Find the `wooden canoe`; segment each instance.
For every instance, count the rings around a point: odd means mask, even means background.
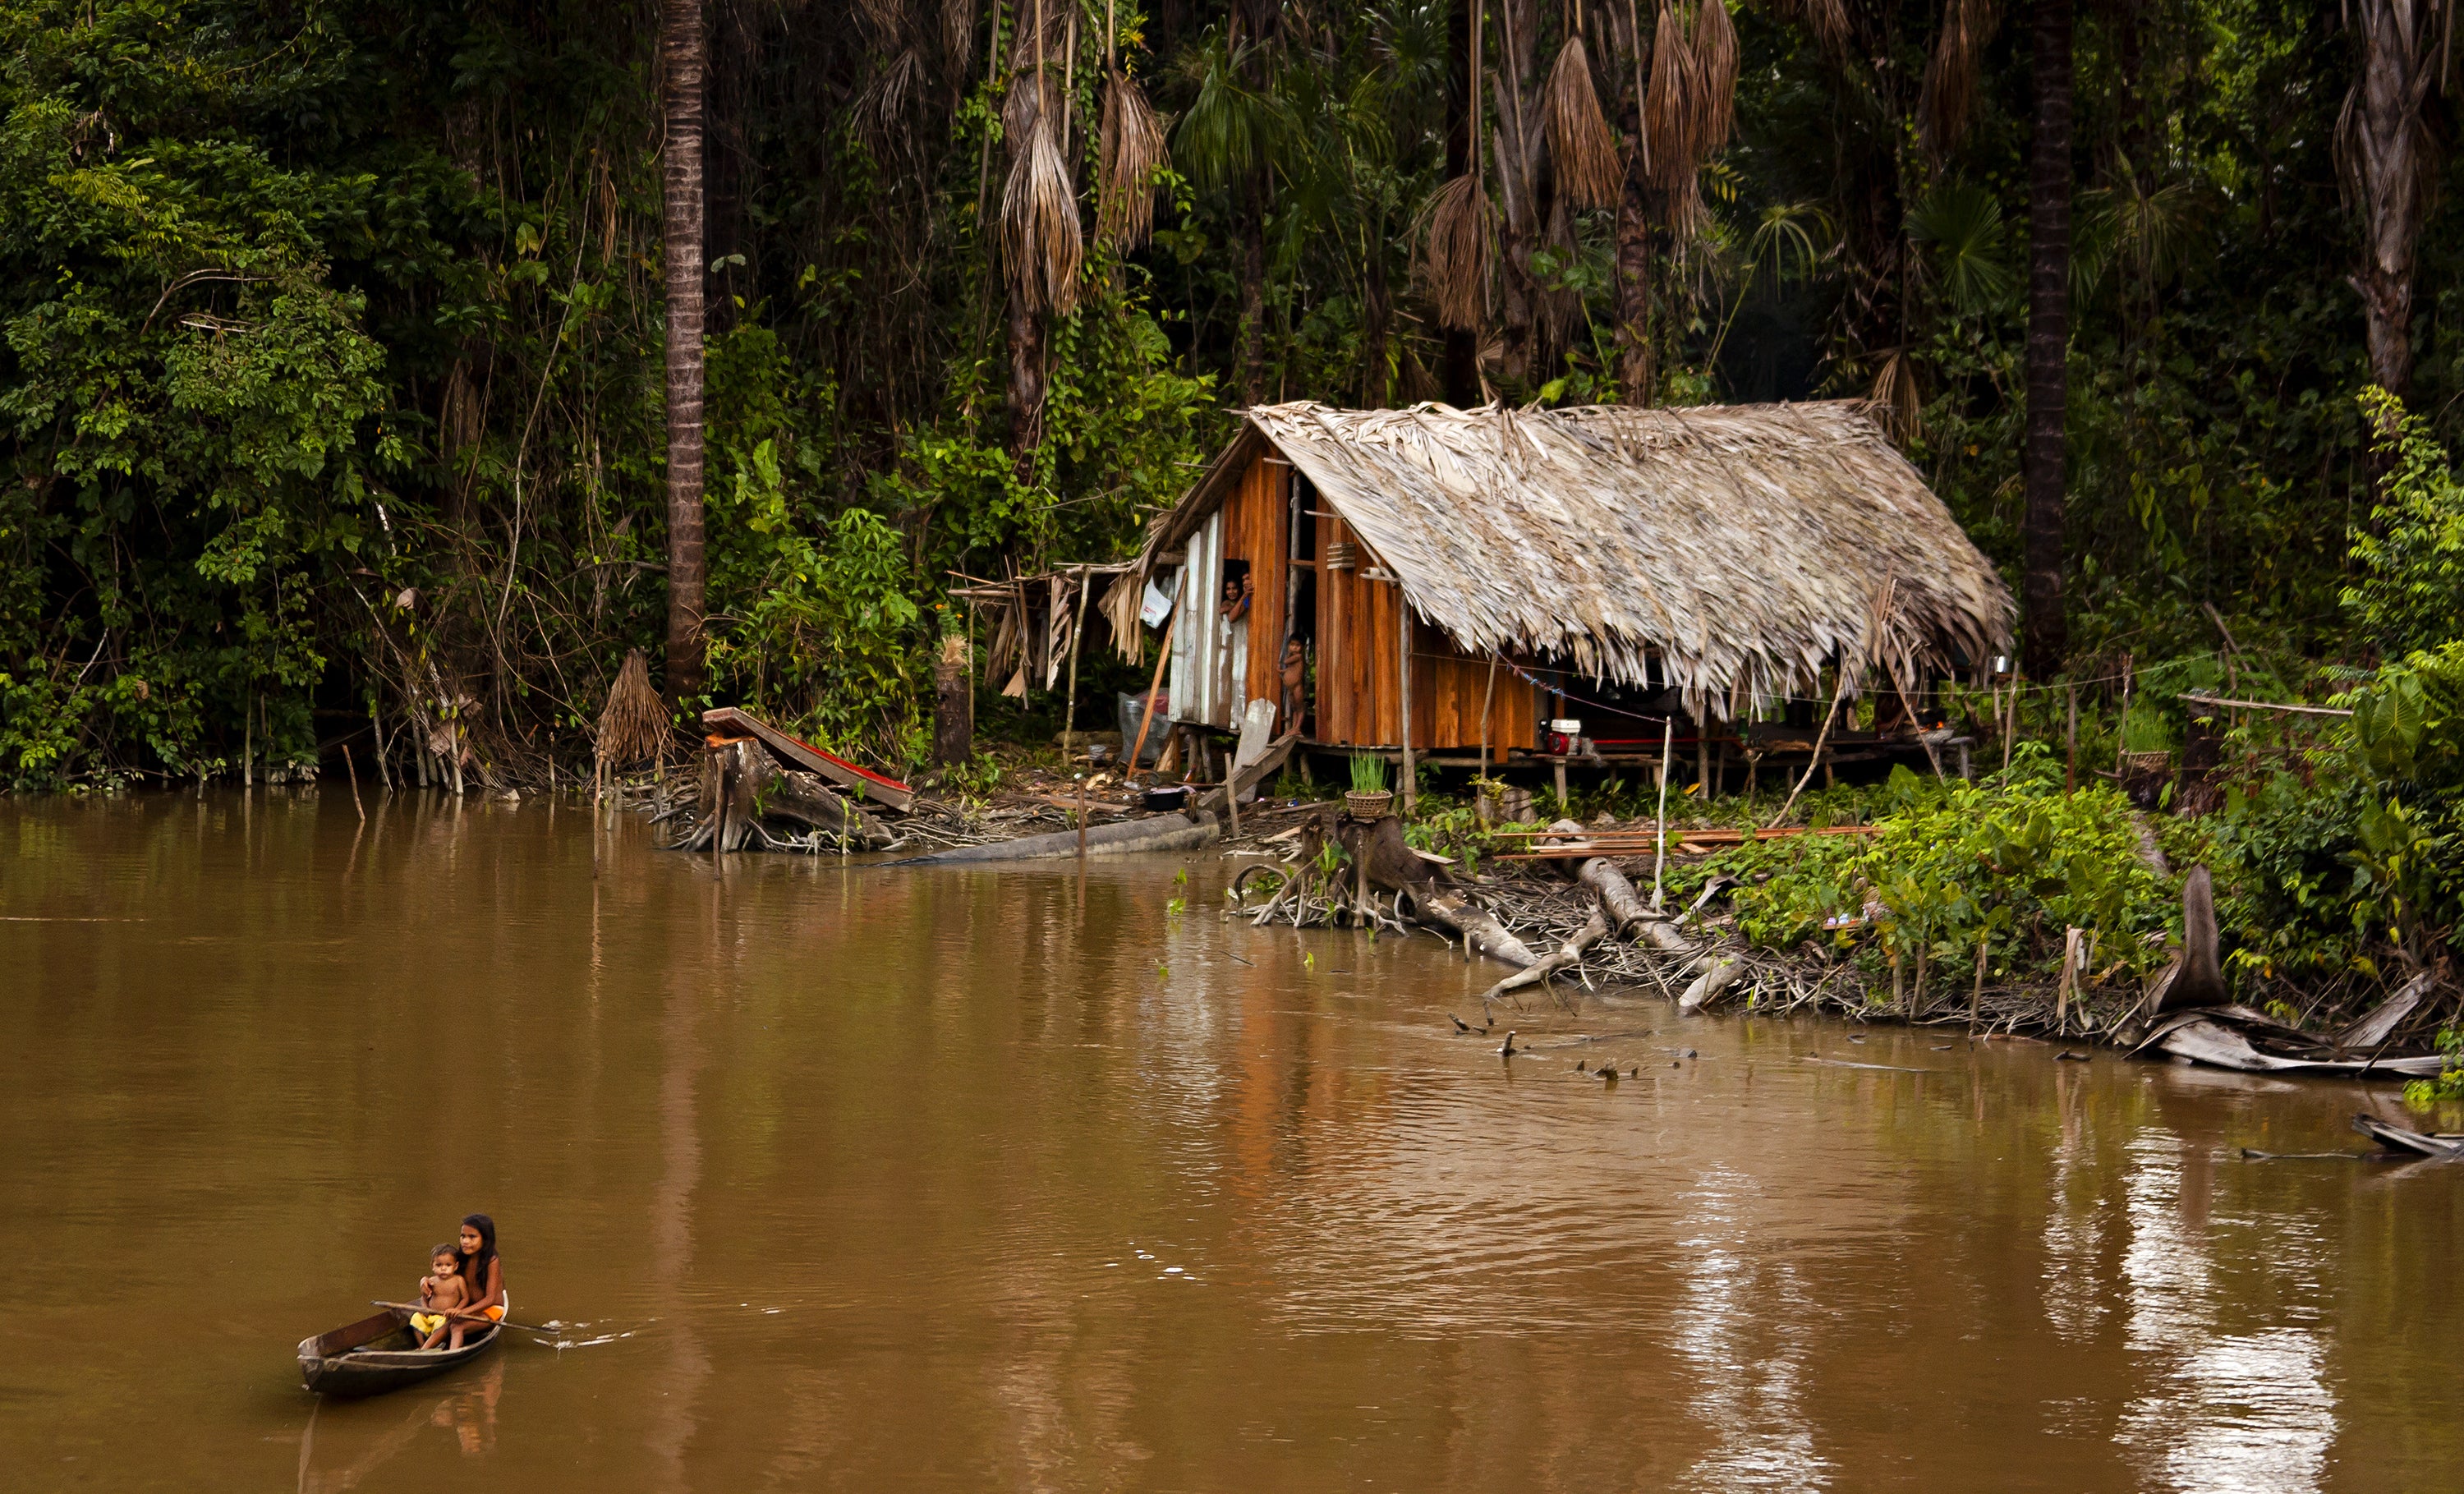
[[[297,1351],[303,1382],[311,1392],[337,1397],[358,1397],[385,1393],[422,1381],[473,1360],[492,1350],[502,1331],[502,1325],[491,1324],[482,1331],[466,1339],[462,1349],[420,1350],[406,1310],[388,1309],[352,1324],[301,1341]]]

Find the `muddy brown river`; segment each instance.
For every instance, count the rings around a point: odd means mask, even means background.
[[[628,820],[602,852],[578,809],[396,798],[362,822],[333,785],[323,791],[0,802],[0,1453],[9,1489],[594,1490],[2447,1489],[2464,1483],[2457,1271],[2464,1174],[2433,1164],[2243,1160],[2239,1151],[2361,1151],[2353,1111],[2402,1115],[2392,1087],[2255,1080],[1934,1033],[1727,1015],[1683,1021],[1658,996],[1537,1002],[1512,1020],[1538,1054],[1510,1062],[1448,1023],[1495,975],[1431,939],[1253,930],[1216,913],[1230,863],[1216,855],[928,872],[773,856],[711,863],[662,852]],[[298,1385],[296,1341],[414,1291],[429,1249],[473,1210],[496,1219],[516,1318],[545,1325],[451,1377],[365,1402],[319,1404]],[[1641,1072],[1609,1087],[1573,1071],[1605,1058]]]

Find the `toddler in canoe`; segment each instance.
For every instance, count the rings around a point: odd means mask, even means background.
[[[421,1350],[434,1349],[446,1337],[449,1322],[446,1313],[465,1306],[471,1296],[461,1274],[461,1261],[458,1252],[451,1244],[440,1244],[431,1251],[431,1273],[420,1283],[420,1300],[426,1310],[411,1316],[412,1329],[423,1336]]]

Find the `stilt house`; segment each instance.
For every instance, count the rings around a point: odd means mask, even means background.
[[[1249,408],[1240,432],[1177,504],[1155,523],[1138,573],[1175,595],[1169,698],[1174,721],[1233,730],[1250,700],[1284,701],[1280,662],[1296,639],[1313,675],[1308,742],[1326,747],[1531,750],[1557,706],[1605,692],[1656,696],[1701,721],[1734,721],[1797,701],[1983,672],[2009,645],[2016,605],[2001,578],[1859,405],[1848,402],[1684,408],[1456,409],[1440,405],[1359,412],[1302,402]]]

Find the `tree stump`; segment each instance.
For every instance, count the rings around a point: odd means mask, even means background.
[[[973,709],[972,670],[967,641],[963,636],[945,636],[935,667],[935,735],[931,760],[935,766],[949,766],[966,761],[972,755]]]

